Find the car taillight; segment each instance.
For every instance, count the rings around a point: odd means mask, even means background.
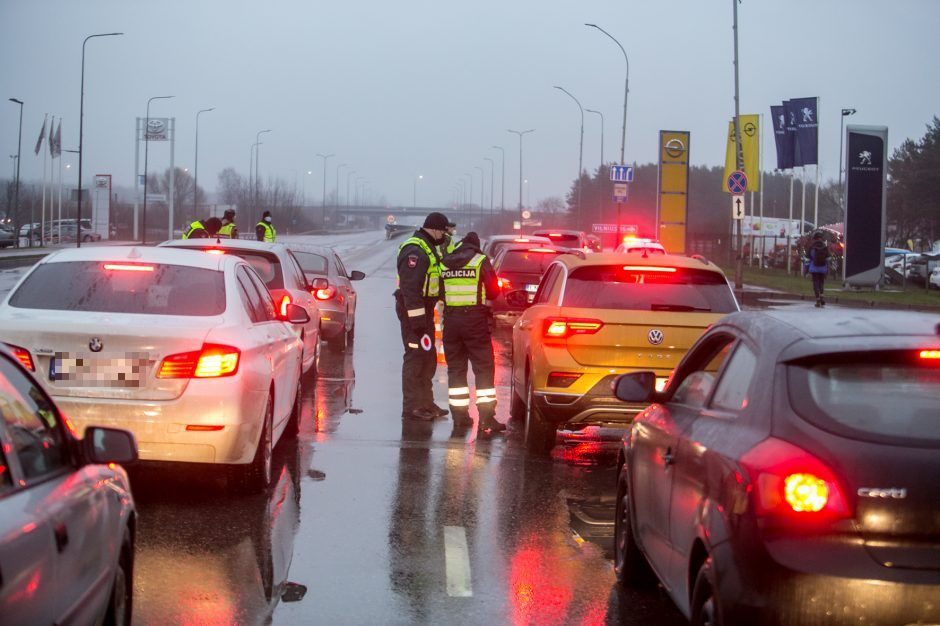
[[[548,375],[547,386],[552,387],[566,388],[571,386],[575,382],[582,376],[580,373],[558,372],[552,372]]]
[[[641,265],[639,266],[623,266],[623,271],[634,272],[647,272],[670,273],[677,273],[677,268],[673,267],[651,266],[645,266]]]
[[[603,326],[603,321],[592,319],[558,318],[547,318],[544,323],[544,337],[552,339],[564,339],[574,335],[585,334],[596,334]]]
[[[317,300],[325,301],[331,299],[336,296],[337,292],[334,286],[330,285],[324,289],[318,289],[312,290],[312,293]]]
[[[35,367],[30,352],[24,348],[10,344],[6,344],[11,351],[24,367],[30,371],[35,373]]]
[[[288,307],[292,302],[290,296],[285,294],[281,299],[279,307],[280,313],[281,318],[287,318],[287,311]]]
[[[940,350],[934,349],[930,350],[921,350],[919,353],[919,358],[922,360],[933,361],[940,365]]]
[[[110,271],[133,272],[152,272],[156,269],[151,265],[129,264],[113,264],[107,263],[103,265],[103,269]]]
[[[202,350],[172,355],[164,358],[157,376],[164,379],[195,378],[212,378],[230,376],[237,372],[240,355],[240,351],[234,347],[210,344],[205,344]]]
[[[498,285],[501,290],[506,290],[511,289],[512,285],[511,282],[507,279],[502,278],[498,278]]]
[[[775,517],[785,521],[804,522],[828,521],[851,517],[849,506],[839,482],[832,471],[820,460],[801,448],[780,439],[768,438],[743,455],[740,461],[748,472],[754,488],[753,492],[757,515],[761,517]]]

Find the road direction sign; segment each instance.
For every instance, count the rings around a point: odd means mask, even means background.
[[[634,169],[632,166],[620,165],[612,165],[610,168],[610,180],[616,182],[629,183],[634,181]]]
[[[613,194],[615,201],[620,202],[626,200],[628,194],[627,189],[627,183],[614,183],[614,190]]]
[[[742,194],[747,190],[748,182],[746,173],[740,169],[730,174],[727,181],[727,189],[731,194],[736,195]]]
[[[732,196],[732,219],[737,220],[743,220],[745,215],[745,198],[743,194]]]

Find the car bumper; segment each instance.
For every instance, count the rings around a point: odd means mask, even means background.
[[[346,329],[347,319],[345,308],[341,307],[331,308],[321,302],[319,303],[320,311],[320,326],[323,338],[330,339],[339,335]]]
[[[627,403],[616,398],[613,393],[613,383],[620,374],[593,374],[589,372],[583,374],[578,386],[584,386],[583,379],[589,379],[587,392],[577,393],[565,388],[547,388],[533,390],[534,401],[544,419],[551,423],[573,427],[592,425],[623,425],[632,423],[634,417],[648,406],[647,404]]]
[[[81,438],[89,425],[127,429],[136,437],[140,460],[149,461],[236,464],[246,464],[252,460],[260,434],[267,392],[246,392],[238,389],[237,377],[225,382],[221,380],[191,381],[183,395],[172,401],[121,400],[59,396],[53,398]],[[215,427],[219,430],[192,430],[192,428]]]

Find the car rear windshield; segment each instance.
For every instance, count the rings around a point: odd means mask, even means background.
[[[546,236],[551,240],[553,244],[566,247],[579,248],[581,245],[581,241],[579,236],[575,234],[552,234],[542,234],[542,236]]]
[[[919,351],[895,351],[847,353],[814,357],[791,365],[788,369],[788,384],[791,404],[804,419],[821,427],[854,438],[876,441],[901,441],[940,444],[940,362],[921,358]]]
[[[226,253],[240,257],[250,264],[262,279],[269,290],[282,289],[284,285],[282,269],[278,258],[275,254],[250,250],[235,249],[222,246]],[[205,250],[217,249],[216,246],[208,245],[204,247],[179,246],[180,249]]]
[[[640,247],[629,247],[622,250],[623,253],[632,254],[640,254],[644,253],[652,255],[653,254],[659,254],[664,255],[665,251],[661,249],[653,247],[648,247],[642,246]]]
[[[33,309],[159,315],[210,316],[222,314],[225,309],[224,274],[220,271],[176,265],[90,261],[41,264],[32,272],[12,295],[9,304],[15,308]]]
[[[328,259],[321,255],[313,253],[294,250],[293,253],[304,273],[323,275],[327,275],[329,266]]]
[[[548,251],[512,250],[508,250],[503,256],[499,266],[496,272],[512,272],[542,274],[557,256],[559,252],[554,250]]]
[[[563,306],[588,308],[666,311],[689,311],[723,313],[738,311],[734,297],[723,275],[715,271],[681,268],[644,268],[628,269],[620,265],[579,267],[570,273],[565,288]]]

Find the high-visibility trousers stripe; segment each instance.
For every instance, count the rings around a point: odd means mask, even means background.
[[[468,398],[464,399],[450,398],[448,403],[452,406],[457,407],[469,407],[470,403],[470,399]]]
[[[452,388],[448,389],[448,394],[451,396],[469,395],[470,391],[469,387],[463,387],[459,388]]]

